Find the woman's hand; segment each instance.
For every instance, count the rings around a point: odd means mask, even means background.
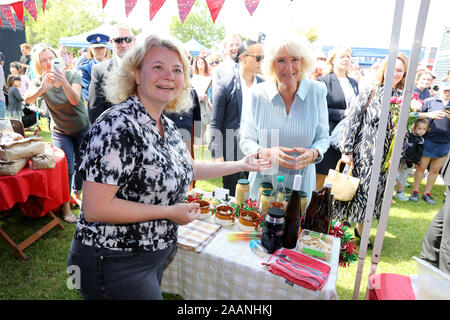
[[[50,89],[53,88],[53,82],[52,78],[51,73],[47,73],[45,71],[42,77],[42,82],[40,86],[42,93],[44,93]]]
[[[427,115],[425,116],[431,119],[442,119],[447,116],[447,115],[446,111],[442,110],[436,110],[438,111],[433,111],[425,113],[423,114]]]
[[[275,147],[271,148],[265,148],[260,151],[261,159],[269,160],[272,163],[276,165],[290,169],[295,169],[296,165],[296,158],[292,156],[288,155],[288,153],[296,152],[296,150],[292,148],[280,147]]]
[[[351,154],[347,155],[346,154],[342,154],[341,161],[346,164],[350,166],[353,166],[353,156]]]
[[[269,160],[263,159],[258,159],[257,157],[257,153],[253,153],[255,154],[249,154],[239,161],[241,165],[241,170],[239,171],[262,171],[267,170],[271,167],[271,163]]]
[[[200,96],[199,98],[200,102],[204,103],[205,102],[208,100],[208,95],[205,94],[205,95]]]
[[[48,74],[51,76],[49,76],[52,82],[52,85],[56,88],[57,88],[61,87],[66,80],[65,75],[63,72],[58,69],[54,69],[53,71]]]
[[[301,155],[300,156],[296,158],[295,165],[295,170],[300,170],[306,167],[314,162],[317,157],[313,149],[299,148],[294,148],[295,151],[300,153]]]
[[[189,223],[198,218],[200,214],[200,205],[197,203],[179,203],[171,206],[171,215],[167,218],[178,225],[184,225]]]

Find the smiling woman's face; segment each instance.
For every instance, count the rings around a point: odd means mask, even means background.
[[[277,81],[287,86],[296,85],[299,81],[301,76],[302,70],[302,58],[291,55],[287,50],[283,48],[280,51],[277,56],[274,60],[274,72],[276,76]]]
[[[162,107],[176,99],[184,84],[184,77],[183,66],[178,53],[163,47],[152,47],[147,53],[144,59],[141,69],[136,71],[135,76],[135,80],[138,87],[138,95],[142,102],[146,102],[153,106]]]

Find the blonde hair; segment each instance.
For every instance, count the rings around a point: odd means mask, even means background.
[[[47,45],[42,44],[38,44],[33,47],[32,54],[32,63],[34,70],[33,68],[34,73],[40,76],[43,74],[42,69],[40,61],[40,54],[45,51],[50,51],[55,57],[56,58],[60,58],[60,57],[56,50],[51,47]]]
[[[128,51],[123,58],[121,67],[115,72],[107,73],[103,87],[107,100],[114,104],[118,104],[122,102],[132,95],[137,94],[137,86],[135,78],[135,73],[142,68],[144,59],[148,51],[154,47],[161,47],[166,48],[177,53],[183,66],[184,80],[184,84],[181,91],[177,97],[165,106],[165,110],[170,113],[179,112],[186,112],[191,108],[192,102],[190,92],[190,63],[183,51],[182,47],[169,39],[164,39],[157,35],[150,35],[145,38],[142,44],[136,46]]]
[[[315,62],[314,58],[306,41],[297,34],[295,35],[290,35],[282,37],[277,37],[272,40],[272,42],[268,42],[264,49],[265,55],[265,59],[263,60],[262,69],[267,78],[271,78],[275,81],[278,81],[274,69],[274,63],[276,58],[281,50],[284,49],[293,56],[301,58],[303,59],[300,80],[307,79],[310,73],[313,71]]]
[[[396,88],[397,89],[403,90],[405,84],[408,66],[408,57],[402,52],[398,52],[396,59],[401,60],[404,66],[404,73],[402,78],[397,85]],[[385,78],[385,72],[387,67],[388,59],[385,59],[381,64],[378,69],[376,77],[375,84],[376,86],[380,86],[384,84]]]
[[[336,56],[339,52],[344,51],[349,51],[351,56],[351,52],[352,52],[350,48],[345,46],[340,45],[331,49],[328,53],[328,55],[326,61],[326,65],[324,69],[324,74],[329,74],[333,72],[334,68],[334,64]],[[346,71],[346,76],[348,73],[348,71]]]

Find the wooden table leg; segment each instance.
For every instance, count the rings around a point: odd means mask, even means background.
[[[26,260],[27,256],[22,252],[29,246],[52,229],[57,226],[61,229],[65,229],[59,218],[56,217],[52,211],[49,211],[48,214],[52,218],[50,222],[34,233],[18,245],[0,228],[0,237],[6,242],[8,246],[10,246],[18,256]]]

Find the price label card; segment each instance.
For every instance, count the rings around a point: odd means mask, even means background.
[[[228,189],[218,188],[214,188],[214,193],[216,198],[224,201],[229,200],[229,191]]]

